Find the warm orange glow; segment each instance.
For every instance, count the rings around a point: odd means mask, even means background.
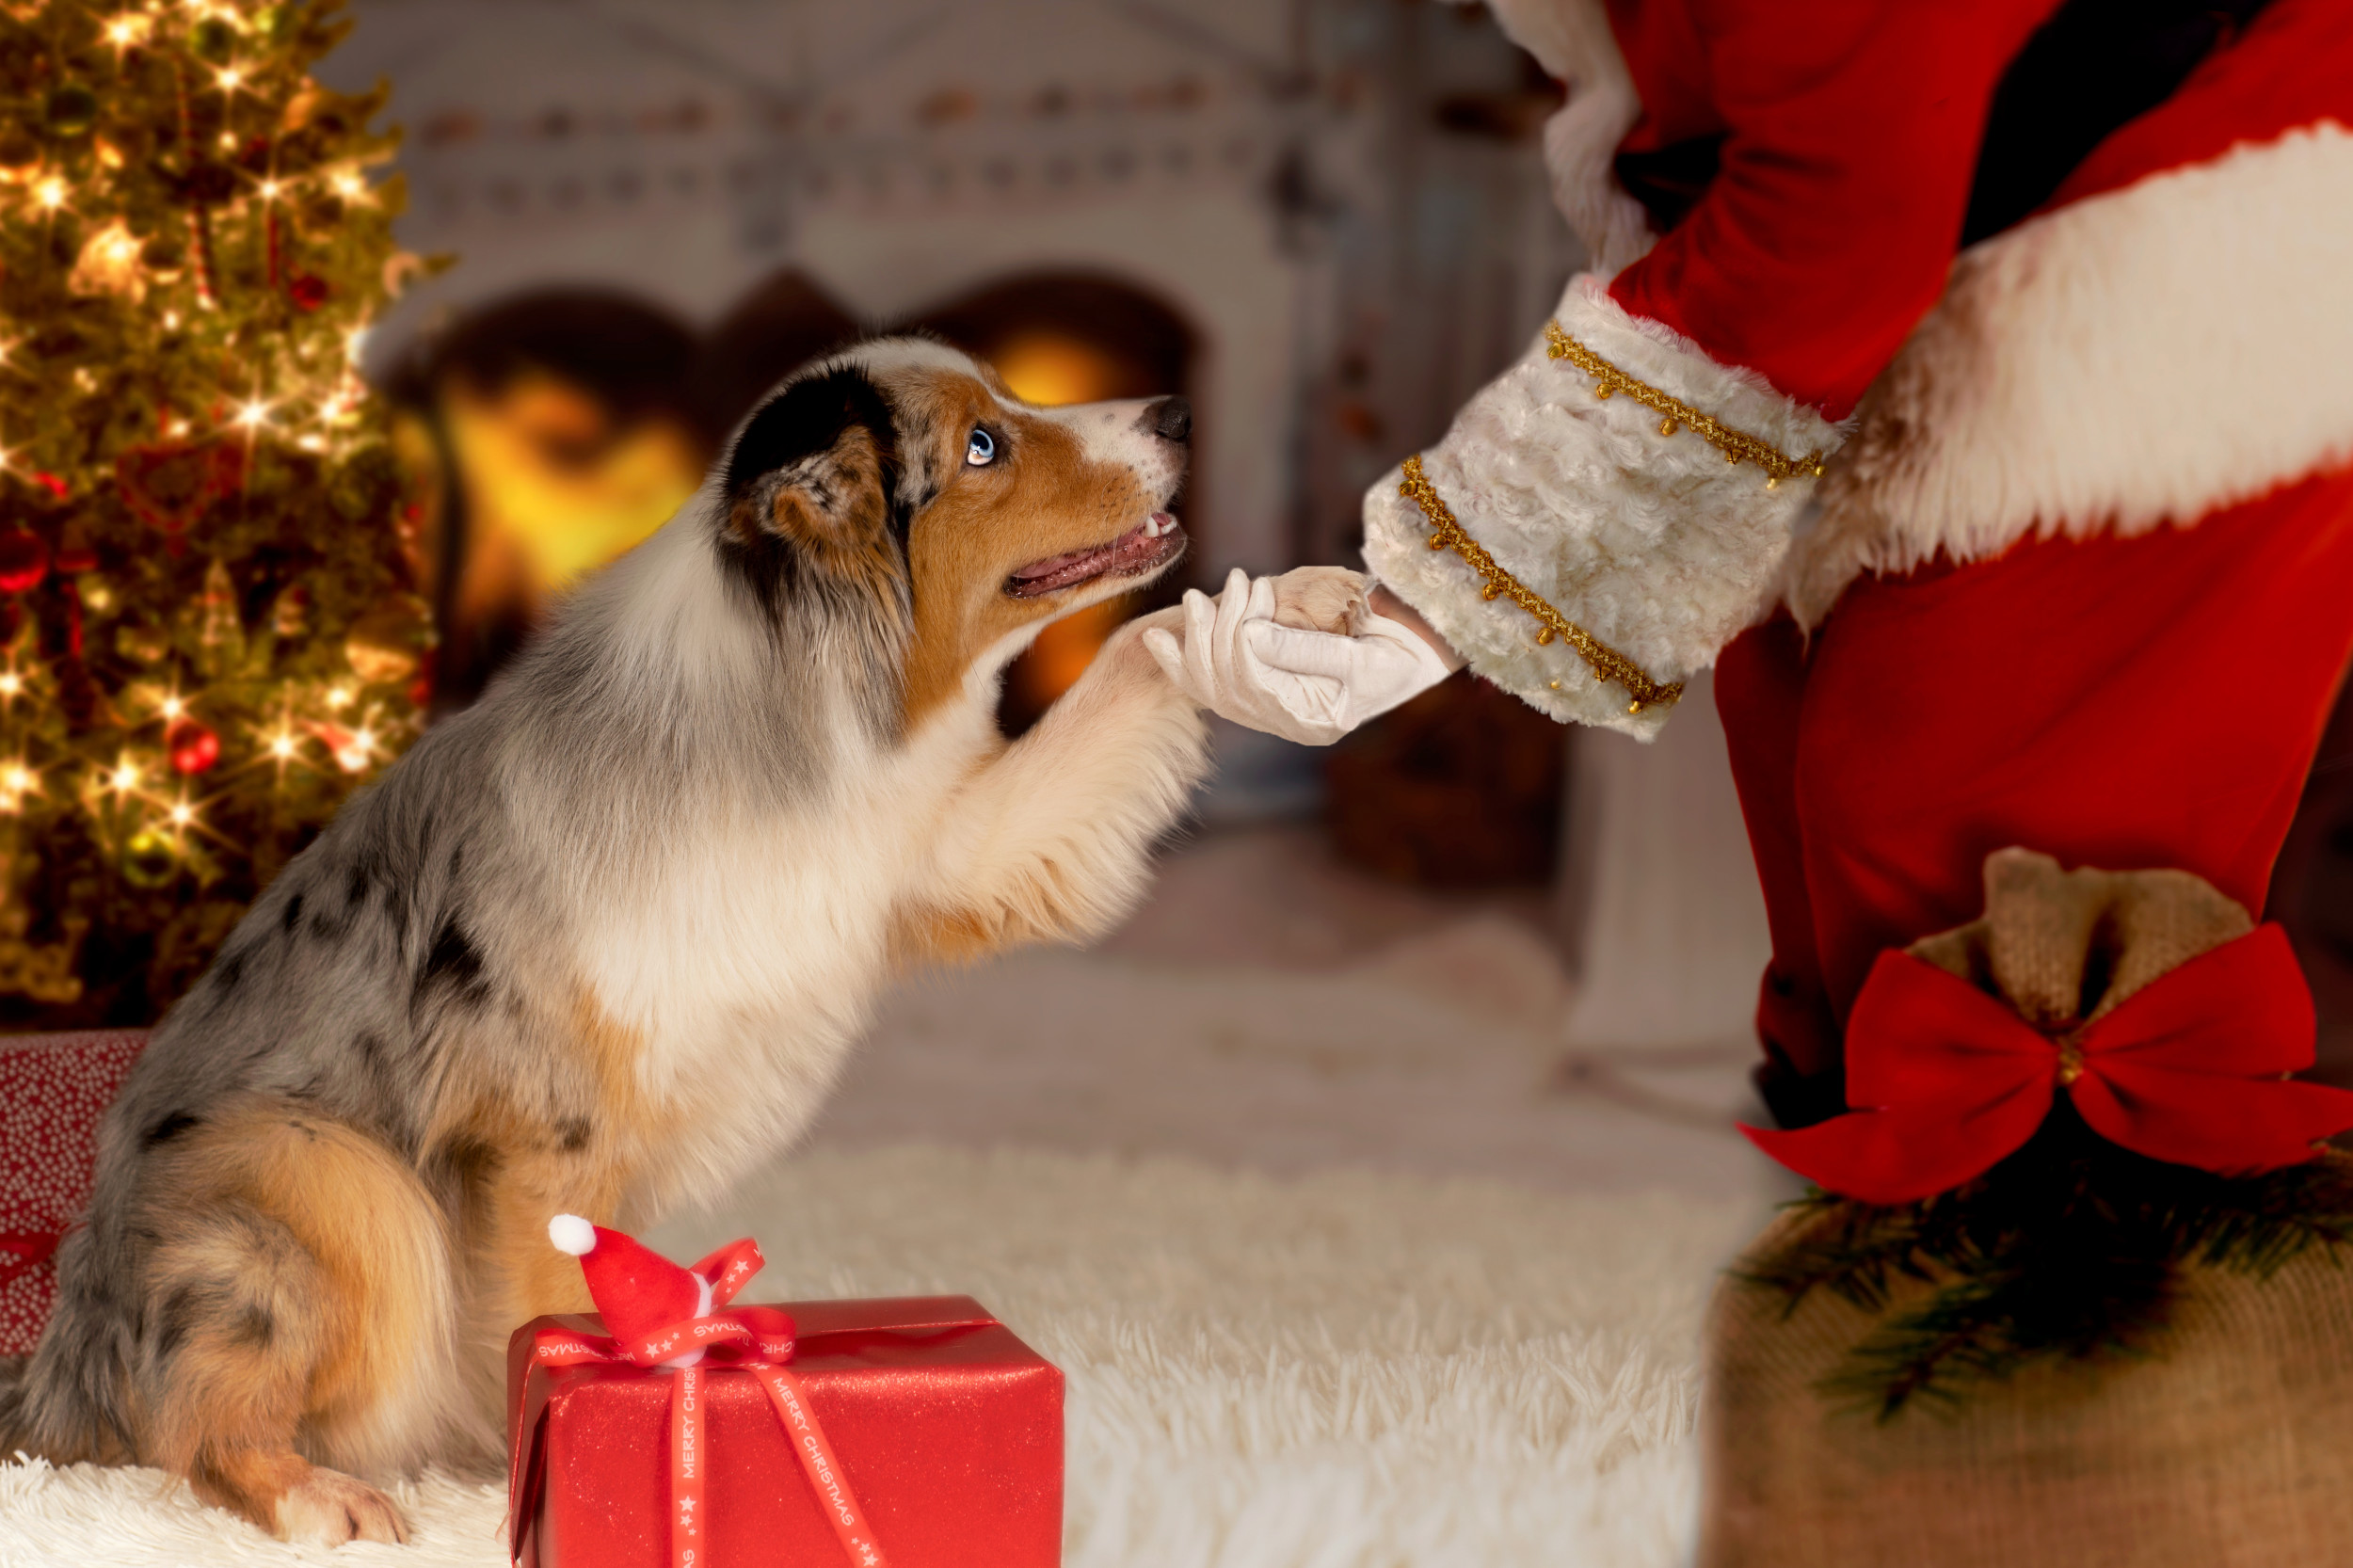
[[[1011,673],[1017,699],[1035,710],[1042,710],[1074,684],[1112,632],[1134,612],[1131,600],[1123,596],[1091,606],[1047,626]]]
[[[1000,344],[988,358],[1014,395],[1036,406],[1052,407],[1106,400],[1118,394],[1126,378],[1121,362],[1094,344],[1049,328],[1020,331]],[[1008,675],[1016,703],[1039,712],[1076,682],[1108,637],[1135,611],[1133,602],[1125,597],[1097,604],[1049,625]]]
[[[533,372],[519,376],[494,399],[459,385],[448,393],[449,425],[473,533],[458,589],[458,603],[472,616],[509,602],[541,603],[585,573],[610,562],[651,535],[691,496],[703,476],[703,457],[692,436],[677,421],[656,417],[621,428],[592,393],[552,376]]]
[[[1112,396],[1120,382],[1120,365],[1098,347],[1054,330],[1020,332],[1005,342],[989,358],[1013,394],[1026,402],[1048,407],[1099,401]]]
[[[140,297],[146,285],[139,264],[140,242],[119,217],[85,239],[68,282],[74,293],[86,295],[113,294]]]

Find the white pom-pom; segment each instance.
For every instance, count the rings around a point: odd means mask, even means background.
[[[568,1214],[558,1214],[552,1219],[549,1225],[550,1240],[558,1250],[575,1256],[583,1256],[592,1251],[596,1244],[595,1226],[584,1218]]]

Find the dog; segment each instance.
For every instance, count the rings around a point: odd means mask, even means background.
[[[891,978],[921,966],[1104,932],[1139,900],[1154,847],[1208,768],[1204,721],[1138,640],[1175,612],[1128,622],[1029,733],[1006,744],[993,721],[1003,668],[1048,622],[1164,574],[1188,543],[1168,507],[1185,472],[1191,414],[1176,397],[1045,409],[1020,403],[984,364],[927,339],[880,339],[796,373],[744,421],[701,489],[663,530],[581,589],[480,703],[435,727],[265,889],[199,983],[161,1023],[104,1124],[91,1208],[59,1249],[57,1307],[32,1356],[0,1382],[0,1450],[165,1467],[204,1498],[292,1541],[403,1540],[405,1521],[376,1484],[432,1460],[460,1467],[497,1463],[504,1340],[536,1314],[589,1309],[578,1267],[545,1239],[559,1211],[637,1229],[675,1203],[708,1197],[806,1129]],[[1363,615],[1362,580],[1329,568],[1278,579],[1279,619],[1339,631]]]

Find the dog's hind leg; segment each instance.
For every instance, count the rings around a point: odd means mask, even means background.
[[[141,1272],[141,1320],[132,1384],[140,1458],[185,1477],[203,1499],[239,1513],[283,1539],[330,1544],[352,1539],[400,1541],[406,1529],[391,1499],[344,1470],[385,1473],[413,1464],[444,1424],[440,1385],[452,1383],[448,1264],[439,1214],[417,1178],[388,1151],[357,1130],[289,1101],[254,1100],[188,1134],[147,1172],[134,1224],[148,1245]]]
[[[616,1223],[619,1184],[612,1172],[595,1160],[546,1147],[529,1128],[512,1118],[484,1117],[472,1129],[496,1150],[473,1185],[466,1212],[471,1250],[461,1274],[465,1287],[458,1353],[472,1407],[503,1418],[507,1339],[516,1328],[541,1314],[594,1311],[578,1260],[557,1250],[549,1240],[549,1221],[558,1213],[574,1212],[601,1224]]]

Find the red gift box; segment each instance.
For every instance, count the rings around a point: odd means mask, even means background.
[[[53,1255],[65,1231],[86,1207],[94,1176],[98,1128],[146,1041],[144,1031],[105,1031],[0,1038],[0,1357],[30,1354],[55,1304],[56,1282]]]
[[[796,1303],[697,1320],[755,1330],[762,1368],[712,1361],[682,1371],[630,1363],[595,1315],[538,1318],[515,1333],[509,1352],[510,1547],[521,1568],[756,1568],[888,1562],[888,1568],[1051,1568],[1061,1561],[1064,1451],[1061,1373],[967,1296]],[[691,1542],[674,1528],[682,1497],[700,1495],[686,1510]],[[692,1400],[698,1430],[682,1430],[679,1406]],[[780,1398],[766,1380],[781,1369],[792,1394]],[[864,1534],[844,1527],[845,1510]],[[797,1418],[787,1400],[806,1401]]]

